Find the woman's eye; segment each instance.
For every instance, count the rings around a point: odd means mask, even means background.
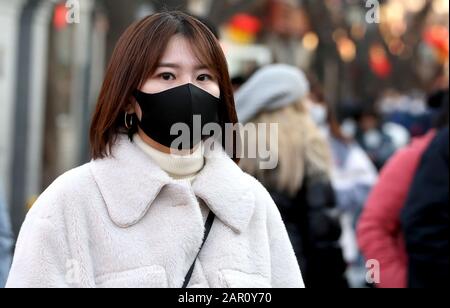
[[[197,79],[199,80],[197,81],[209,81],[213,80],[213,77],[211,75],[205,74],[200,75]]]
[[[175,80],[176,79],[174,75],[175,74],[169,73],[163,73],[159,75],[160,78],[166,81],[168,81]]]

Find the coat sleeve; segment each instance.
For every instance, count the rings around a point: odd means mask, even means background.
[[[305,288],[301,272],[291,243],[285,226],[283,222],[279,211],[268,192],[265,191],[265,200],[267,200],[267,226],[269,237],[271,260],[272,287],[277,288]]]
[[[63,288],[70,287],[69,283],[76,277],[76,270],[71,263],[64,232],[59,228],[53,225],[49,219],[37,217],[27,218],[22,227],[17,243],[12,266],[6,286],[8,288]]]
[[[357,232],[358,242],[363,253],[367,260],[376,260],[380,263],[381,269],[381,281],[379,286],[383,288],[406,288],[406,274],[407,270],[406,257],[406,251],[403,242],[399,240],[401,236],[400,214],[406,200],[415,170],[417,166],[413,151],[400,151],[397,155],[392,158],[382,171],[379,181],[372,191],[367,202],[358,224]]]

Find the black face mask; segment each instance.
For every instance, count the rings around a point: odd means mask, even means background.
[[[149,94],[136,90],[134,96],[141,108],[142,112],[142,120],[137,123],[145,134],[157,142],[167,147],[171,148],[173,143],[180,135],[171,135],[171,128],[178,123],[184,123],[189,127],[190,137],[190,142],[181,144],[177,149],[189,150],[193,148],[210,135],[204,135],[194,131],[194,116],[201,116],[201,131],[207,123],[219,123],[219,107],[221,100],[213,96],[207,92],[191,84],[188,84],[159,93],[153,94]]]

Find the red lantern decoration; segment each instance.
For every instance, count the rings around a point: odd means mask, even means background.
[[[232,40],[245,44],[253,42],[256,38],[257,34],[261,31],[262,25],[261,21],[257,18],[253,16],[246,14],[236,14],[231,20],[228,26],[228,32]]]
[[[369,57],[370,67],[373,73],[378,77],[382,79],[386,79],[391,75],[392,71],[392,65],[390,62],[386,52],[382,45],[376,44],[371,47]]]
[[[424,32],[424,35],[423,35],[425,43],[434,49],[437,53],[440,62],[445,63],[449,56],[449,32],[447,28],[442,26],[432,26]]]
[[[61,4],[56,5],[54,10],[53,23],[53,24],[56,29],[56,30],[60,30],[64,29],[67,25],[67,21],[66,18],[68,10],[65,5],[64,3],[59,3]]]
[[[232,19],[230,23],[230,26],[237,29],[244,31],[250,34],[256,35],[261,29],[262,24],[261,23],[259,19],[253,16],[246,14],[236,14]]]

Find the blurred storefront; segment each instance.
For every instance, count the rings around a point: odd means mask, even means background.
[[[14,229],[17,232],[29,207],[37,196],[59,175],[88,159],[87,130],[91,109],[95,101],[104,70],[106,35],[107,27],[104,15],[94,1],[84,0],[80,2],[47,0],[11,1],[3,0],[0,3],[0,25],[2,29],[0,37],[0,84],[2,109],[0,125],[0,176],[5,184],[6,198],[10,207]],[[74,14],[72,20],[65,17]]]
[[[19,20],[25,1],[12,1],[2,0],[0,3],[0,30],[0,105],[2,108],[2,112],[0,112],[0,173],[1,181],[5,186],[5,190],[8,198],[11,185],[9,180],[9,176],[11,172],[10,164],[12,156],[10,149],[13,142],[13,122],[14,103],[16,96],[16,92],[15,88],[17,75],[16,66],[18,61],[17,56],[17,48],[12,47],[18,45],[19,31]]]

